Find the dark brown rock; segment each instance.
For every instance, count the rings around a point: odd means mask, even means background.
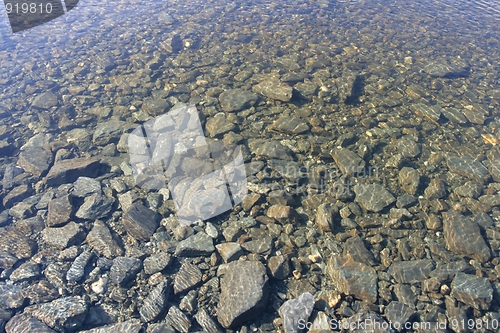
[[[37,304],[25,308],[24,313],[34,317],[43,322],[50,327],[56,330],[65,332],[68,331],[73,331],[82,325],[88,312],[88,305],[82,297],[78,296],[71,296],[57,299],[49,303]]]
[[[359,262],[355,262],[352,258],[333,255],[328,262],[326,270],[327,274],[331,277],[333,283],[340,292],[352,295],[359,299],[367,302],[374,303],[377,301],[377,285],[378,279],[375,270],[371,267]]]
[[[30,258],[35,252],[37,248],[36,242],[26,236],[24,232],[15,228],[0,228],[0,251],[5,251],[10,253],[14,255],[19,259]]]
[[[429,259],[420,259],[422,260],[401,261],[393,263],[388,269],[388,273],[391,274],[398,283],[404,283],[411,284],[416,282],[420,282],[428,278],[431,272],[435,266],[433,261]]]
[[[445,216],[443,223],[443,230],[446,243],[448,249],[456,254],[473,258],[483,263],[489,260],[491,256],[491,252],[482,235],[478,224],[468,217],[462,215],[455,211],[448,211]]]
[[[133,237],[138,240],[145,241],[149,241],[150,238],[159,226],[157,214],[153,211],[146,207],[140,202],[135,202],[137,203],[132,204],[131,208],[126,212],[122,218],[122,222],[125,228],[129,234]]]
[[[334,225],[334,221],[338,216],[338,207],[330,203],[322,203],[317,209],[316,217],[315,221],[317,226],[321,232],[332,232]]]
[[[279,222],[283,224],[294,223],[298,220],[298,215],[294,208],[290,207],[291,206],[277,205],[273,205],[268,208],[268,209],[266,213],[267,216],[275,219]]]
[[[8,321],[5,327],[5,332],[8,333],[53,333],[57,332],[53,330],[42,322],[25,314],[18,314],[12,318]]]
[[[90,247],[99,254],[109,259],[119,256],[123,255],[123,250],[117,243],[113,237],[109,229],[105,223],[99,220],[95,220],[94,224],[92,229],[87,236],[86,240]]]
[[[70,221],[73,208],[68,195],[65,195],[57,198],[53,198],[48,205],[47,226],[52,227],[60,226],[65,224]]]
[[[36,147],[28,147],[19,154],[18,164],[26,171],[40,177],[45,175],[50,167],[53,161],[53,157],[51,153],[46,150],[42,148]]]
[[[62,184],[75,182],[80,176],[95,177],[99,174],[99,167],[100,159],[95,157],[93,158],[79,158],[57,161],[52,167],[47,175],[46,180],[47,185],[54,186],[60,185]]]
[[[45,228],[42,232],[42,237],[45,243],[56,248],[60,250],[64,249],[72,245],[76,244],[84,238],[81,227],[74,222],[71,222],[62,227]]]

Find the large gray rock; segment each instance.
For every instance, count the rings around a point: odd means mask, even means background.
[[[26,171],[40,177],[45,175],[49,169],[53,161],[53,157],[51,153],[44,149],[39,147],[28,147],[19,154],[18,164]]]
[[[71,296],[57,299],[49,303],[38,304],[25,308],[24,313],[36,318],[55,330],[64,332],[77,330],[82,325],[86,317],[88,310],[88,304],[81,296]]]
[[[40,109],[48,109],[52,107],[57,105],[58,100],[57,96],[53,93],[49,91],[47,91],[35,97],[31,106]]]
[[[109,259],[119,256],[123,255],[123,250],[118,244],[113,237],[109,229],[105,223],[99,220],[95,220],[94,224],[92,229],[87,236],[86,240],[90,247],[97,253]]]
[[[235,261],[228,264],[224,269],[220,284],[221,289],[221,293],[217,309],[217,317],[222,326],[226,328],[234,327],[261,314],[265,308],[269,297],[268,284],[268,279],[264,265],[257,261]]]
[[[110,121],[99,124],[95,130],[93,136],[93,140],[94,144],[102,146],[106,145],[110,143],[118,143],[121,136],[124,131],[132,126],[123,121],[115,120],[110,120]]]
[[[434,262],[429,259],[420,259],[422,260],[401,261],[393,263],[389,268],[388,273],[391,274],[398,283],[404,283],[411,284],[416,282],[420,282],[428,278],[431,272],[434,268]]]
[[[219,100],[223,110],[226,112],[232,112],[241,110],[245,108],[254,104],[258,100],[258,96],[252,92],[241,89],[230,89],[223,92],[219,95]]]
[[[401,154],[404,157],[409,158],[413,158],[418,156],[421,152],[420,146],[413,138],[409,137],[404,137],[398,141],[397,146],[398,150]]]
[[[116,284],[125,284],[129,281],[135,278],[136,274],[142,269],[142,263],[140,259],[129,257],[118,257],[113,260],[113,263],[110,269],[110,274],[109,276],[111,281]]]
[[[364,160],[360,156],[353,152],[347,149],[343,148],[336,148],[330,152],[330,154],[339,168],[342,174],[349,175],[355,175],[363,172],[366,164]]]
[[[79,176],[95,177],[99,174],[100,158],[92,157],[94,158],[78,158],[66,160],[62,160],[55,163],[54,164],[47,175],[46,180],[47,185],[55,186],[76,181]]]
[[[115,199],[101,194],[95,193],[85,198],[83,203],[75,214],[75,216],[81,219],[92,220],[100,219],[106,217],[112,210]]]
[[[122,217],[122,222],[125,228],[129,234],[133,237],[138,240],[145,241],[149,241],[150,238],[159,226],[158,216],[155,212],[150,209],[146,207],[140,202],[135,202],[131,207]]]
[[[280,132],[292,135],[300,134],[308,131],[309,127],[305,121],[299,118],[291,116],[283,116],[278,119],[272,124],[272,128],[277,131]]]
[[[70,246],[75,244],[82,239],[82,230],[80,226],[74,222],[71,222],[62,227],[49,227],[45,228],[42,232],[42,238],[45,243],[56,248],[57,249],[62,250]]]
[[[5,227],[0,229],[0,251],[6,251],[20,259],[29,258],[33,256],[36,251],[37,247],[37,243],[33,240],[27,237],[26,233],[21,230],[14,228],[9,228]]]
[[[200,269],[195,265],[188,263],[184,263],[179,270],[174,279],[174,293],[176,294],[184,292],[191,289],[200,283],[202,279],[202,273]]]
[[[288,85],[281,82],[277,80],[267,80],[269,81],[264,81],[252,87],[252,91],[263,95],[269,98],[285,102],[289,102],[292,97],[293,92],[293,88]]]
[[[448,249],[458,255],[462,255],[473,258],[483,263],[489,260],[491,256],[491,252],[480,231],[479,225],[470,218],[462,215],[458,212],[451,210],[446,213],[443,223],[443,230],[446,243]]]
[[[216,250],[213,244],[213,239],[204,232],[199,232],[178,243],[175,251],[175,255],[179,257],[191,257],[209,255]]]
[[[480,278],[474,275],[461,273],[457,273],[451,285],[452,290],[451,292],[451,296],[464,303],[478,310],[487,310],[489,309],[493,299],[493,289],[490,282],[487,278]]]
[[[191,326],[191,322],[186,314],[183,313],[180,309],[175,306],[171,306],[166,317],[166,322],[172,326],[177,331],[181,333],[188,333]]]
[[[474,179],[484,184],[490,177],[488,170],[481,162],[471,157],[467,156],[459,156],[455,154],[448,154],[446,157],[447,165],[450,171],[469,178]]]
[[[130,320],[123,322],[105,326],[91,329],[89,330],[79,332],[81,333],[133,333],[137,333],[141,332],[143,327],[141,322],[137,319],[130,319]]]
[[[0,309],[16,309],[22,306],[24,302],[25,298],[23,295],[21,287],[14,285],[7,284],[5,285],[0,285]]]
[[[375,212],[379,212],[386,207],[396,201],[395,197],[380,184],[371,184],[367,185],[357,185],[354,187],[354,191],[356,194],[355,201],[361,205],[366,210]]]
[[[162,99],[157,99],[149,98],[144,100],[142,105],[142,109],[150,115],[153,116],[157,116],[162,114],[165,113],[170,106],[167,101]]]
[[[255,140],[249,140],[249,147],[252,153],[256,155],[261,157],[265,157],[271,159],[292,160],[293,158],[291,149],[287,147],[282,145],[280,142],[271,140],[262,140],[259,139]]]
[[[377,286],[378,280],[376,272],[373,268],[362,263],[356,262],[349,257],[343,257],[335,255],[330,258],[327,264],[326,271],[331,278],[333,283],[340,292],[352,295],[359,299],[367,302],[374,303],[377,301]]]
[[[9,320],[5,326],[5,332],[8,333],[53,333],[57,333],[45,324],[39,320],[25,314],[18,314]]]
[[[201,308],[196,314],[195,316],[194,316],[198,324],[203,328],[204,332],[211,333],[222,333],[223,331],[220,327],[210,316],[204,308]]]
[[[278,312],[283,321],[283,328],[285,333],[298,333],[302,331],[299,327],[299,322],[307,322],[310,315],[314,307],[315,301],[314,296],[307,292],[294,299],[286,301],[280,308]]]
[[[322,203],[317,209],[316,218],[315,222],[321,232],[332,232],[334,225],[334,221],[338,216],[338,208],[334,205],[330,203]]]
[[[416,312],[409,306],[401,302],[397,301],[391,301],[387,306],[385,310],[385,316],[390,322],[394,323],[398,323],[402,325],[410,321],[410,320]]]
[[[143,304],[139,311],[141,318],[144,322],[149,322],[153,321],[159,317],[163,312],[168,304],[169,288],[170,284],[167,279],[159,284],[151,291],[146,299],[145,299]]]

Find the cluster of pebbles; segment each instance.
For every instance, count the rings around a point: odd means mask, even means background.
[[[1,50],[0,103],[0,332],[164,333],[169,332],[300,332],[304,326],[316,333],[337,330],[332,323],[361,332],[387,332],[389,324],[396,332],[496,332],[500,319],[500,149],[500,88],[492,71],[500,67],[496,36],[487,36],[482,42],[469,35],[438,34],[441,28],[458,23],[461,13],[449,13],[457,20],[434,20],[424,15],[399,15],[386,20],[387,11],[402,11],[398,6],[320,1],[295,1],[252,6],[238,2],[193,3],[191,8],[175,1],[165,4],[149,4],[156,12],[153,16],[137,3],[120,3],[117,14],[132,13],[141,17],[121,25],[102,22],[97,36],[85,37],[85,24],[71,32],[81,37],[69,46],[62,33],[51,47],[24,52],[22,43],[13,50]],[[136,183],[128,149],[130,133],[140,125],[173,109],[190,105],[196,106],[208,141],[241,146],[250,191],[241,204],[216,217],[190,225],[180,225],[169,187],[147,190]],[[441,327],[401,329],[398,323],[448,323]],[[76,11],[84,18],[92,17],[92,8],[81,5]],[[361,322],[378,323],[377,327],[355,326]]]

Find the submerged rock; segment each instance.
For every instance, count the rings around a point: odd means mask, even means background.
[[[269,296],[268,291],[268,279],[264,265],[256,261],[235,261],[228,264],[225,268],[220,283],[221,293],[217,309],[217,317],[222,326],[226,328],[234,327],[246,321],[254,318],[264,311]]]
[[[252,92],[241,89],[230,89],[223,92],[219,95],[219,100],[223,110],[226,112],[232,112],[241,110],[253,104],[258,100],[258,96]]]

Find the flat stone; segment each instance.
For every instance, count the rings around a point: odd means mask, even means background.
[[[316,217],[315,221],[317,226],[321,232],[333,232],[334,222],[339,216],[338,211],[338,207],[330,203],[322,203],[317,209]]]
[[[109,276],[111,281],[116,284],[125,284],[129,281],[135,278],[136,274],[142,269],[142,263],[140,259],[129,257],[118,257],[113,260],[113,263],[110,269],[110,274]]]
[[[80,331],[79,333],[115,333],[119,332],[120,333],[137,333],[142,332],[143,325],[139,319],[131,319],[124,322],[114,324],[96,328],[84,331]]]
[[[266,254],[270,254],[271,250],[272,252],[273,246],[272,237],[268,236],[270,237],[264,236],[266,237],[261,237],[245,242],[241,244],[242,248],[251,253],[262,254],[262,255]]]
[[[87,236],[86,240],[90,247],[97,253],[109,259],[112,259],[123,254],[123,250],[118,244],[113,237],[108,227],[105,223],[100,220],[96,220],[93,225],[92,229]]]
[[[249,141],[249,147],[252,153],[256,155],[261,157],[265,157],[270,159],[293,160],[291,149],[287,147],[282,145],[280,142],[271,140],[263,140],[257,139],[259,140]]]
[[[100,159],[95,157],[93,158],[77,158],[66,160],[60,160],[53,165],[46,177],[46,183],[50,186],[56,186],[67,183],[72,183],[76,181],[78,177],[82,176],[91,177],[96,177],[99,172],[99,167]]]
[[[32,333],[30,332],[37,333],[57,333],[45,324],[39,320],[25,314],[18,314],[9,320],[5,326],[5,332],[8,333]]]
[[[286,256],[280,255],[270,257],[267,263],[268,268],[270,274],[272,278],[280,280],[285,280],[290,275],[291,271],[289,260]]]
[[[410,167],[403,167],[400,171],[398,177],[399,183],[403,190],[407,193],[414,196],[418,188],[420,181],[420,176],[417,170],[414,169]]]
[[[292,97],[293,89],[292,87],[277,80],[271,80],[267,81],[264,81],[252,87],[252,91],[263,95],[269,98],[285,102],[289,102]]]
[[[430,201],[432,200],[444,198],[446,195],[446,188],[445,184],[442,180],[438,178],[433,178],[435,179],[432,179],[428,186],[424,191],[424,196]]]
[[[417,300],[417,297],[410,286],[411,285],[405,284],[395,284],[394,287],[393,291],[396,297],[395,299],[413,308],[414,307]]]
[[[52,107],[57,105],[58,100],[57,96],[53,93],[49,91],[43,93],[36,96],[32,103],[32,107],[40,109],[48,109]]]
[[[24,313],[29,315],[43,322],[50,327],[58,331],[73,331],[82,325],[86,317],[88,310],[88,305],[82,297],[78,296],[70,296],[57,299],[49,303],[37,304],[25,308]]]
[[[298,297],[294,299],[284,302],[280,308],[278,312],[283,322],[284,333],[298,333],[302,331],[299,327],[299,323],[303,322],[307,322],[311,314],[314,307],[315,301],[314,296],[307,292],[302,294]]]
[[[115,199],[104,195],[95,193],[85,198],[83,204],[79,208],[75,214],[75,216],[81,219],[90,220],[102,219],[110,214],[112,210]]]
[[[489,173],[486,167],[479,161],[471,157],[467,156],[460,157],[460,156],[453,154],[448,154],[446,157],[447,165],[450,171],[458,174],[478,181],[483,183],[487,182],[490,177]]]
[[[146,333],[176,333],[176,330],[166,323],[154,323],[150,324],[149,324],[147,328]]]
[[[421,260],[401,261],[392,263],[388,270],[388,273],[391,274],[398,283],[405,283],[410,284],[423,281],[429,277],[431,272],[435,266],[433,261],[429,259],[419,259]]]
[[[496,182],[500,182],[500,160],[495,160],[489,165],[488,170],[491,175]]]
[[[205,256],[210,254],[216,250],[213,244],[213,239],[204,232],[199,232],[178,243],[175,251],[175,255],[179,257],[188,257]]]
[[[145,241],[149,241],[150,238],[159,226],[158,216],[157,213],[146,207],[140,202],[134,202],[128,211],[123,215],[122,220],[123,225],[128,233],[133,237],[138,240]]]
[[[250,211],[253,206],[260,200],[261,196],[260,194],[251,192],[253,193],[249,193],[243,198],[242,202],[242,206],[243,210],[247,212]]]
[[[340,292],[350,295],[367,302],[374,303],[377,301],[377,289],[378,279],[375,270],[371,267],[359,262],[355,262],[352,258],[333,255],[327,263],[326,272],[332,278],[333,283]]]
[[[455,123],[463,125],[468,123],[468,119],[458,110],[454,108],[445,108],[441,109],[442,113],[446,118]]]
[[[484,190],[484,186],[480,183],[473,181],[468,181],[462,185],[455,188],[453,192],[457,195],[463,197],[468,197],[476,199],[482,194]]]
[[[202,274],[200,269],[195,265],[188,263],[184,263],[181,267],[176,275],[174,279],[174,293],[176,294],[184,292],[189,290],[193,288],[201,282]]]
[[[191,322],[187,316],[178,308],[175,306],[171,306],[167,314],[166,318],[166,322],[176,330],[181,333],[188,333],[191,326]]]
[[[220,115],[218,114],[208,119],[205,126],[208,133],[211,137],[220,137],[224,134],[233,131],[237,131],[237,126],[232,122],[226,119],[225,115]]]
[[[480,231],[479,225],[470,218],[462,215],[455,211],[448,211],[445,216],[443,223],[443,230],[444,236],[448,250],[449,250],[458,255],[462,255],[473,258],[482,263],[487,262],[491,256],[491,252]]]
[[[303,133],[308,131],[309,127],[305,121],[299,118],[291,116],[283,116],[278,119],[272,124],[272,129],[286,134],[295,135]]]
[[[30,186],[26,185],[21,185],[16,187],[15,187],[7,193],[3,199],[3,203],[4,207],[8,209],[14,206],[16,203],[20,202],[31,195],[33,193],[33,189]]]
[[[143,263],[144,267],[144,272],[149,275],[156,274],[154,273],[160,272],[166,268],[172,261],[172,257],[170,254],[166,253],[160,253],[158,254],[154,254],[146,258]]]
[[[223,331],[220,327],[210,316],[204,308],[201,308],[196,314],[194,317],[199,325],[202,327],[204,332],[209,333],[222,333]]]
[[[289,206],[282,205],[276,204],[278,205],[273,205],[268,208],[266,214],[267,217],[272,218],[283,224],[293,223],[297,223],[298,215],[294,208],[293,208]]]
[[[395,301],[391,301],[387,306],[384,313],[386,318],[393,323],[398,323],[402,325],[405,323],[409,322],[416,312],[412,308],[405,304],[401,302]]]
[[[217,308],[217,316],[219,321],[223,327],[228,328],[237,326],[248,320],[255,318],[263,312],[266,306],[269,297],[268,284],[268,279],[264,265],[257,261],[233,261],[225,267],[220,283],[221,292],[219,302]]]
[[[35,279],[39,277],[41,272],[40,267],[41,266],[37,264],[29,261],[24,263],[17,268],[12,272],[10,276],[10,280],[15,282],[28,280]]]
[[[16,309],[22,306],[24,302],[25,298],[22,293],[22,288],[18,286],[6,284],[7,285],[0,285],[0,309]]]
[[[451,297],[455,298],[460,301],[478,310],[487,310],[489,309],[493,299],[493,289],[490,281],[486,278],[481,278],[474,275],[461,273],[457,273],[451,285]]]
[[[410,158],[414,158],[420,155],[421,151],[420,146],[415,140],[410,137],[403,137],[398,141],[397,146],[398,150],[401,154],[403,157]]]
[[[51,153],[44,149],[39,147],[28,147],[19,154],[18,164],[27,172],[31,173],[39,177],[45,176],[51,165],[53,161],[53,157]]]
[[[462,60],[449,60],[435,60],[428,63],[423,67],[423,71],[431,76],[436,77],[452,78],[465,77],[469,75],[469,65]]]
[[[165,310],[168,303],[169,291],[169,287],[170,285],[168,280],[164,280],[164,281],[157,285],[148,295],[139,311],[139,313],[143,322],[151,322],[157,319],[163,312]]]
[[[24,289],[22,291],[23,296],[29,300],[30,305],[35,304],[43,303],[47,303],[52,301],[60,296],[59,292],[47,280],[41,280],[36,283],[32,284]]]
[[[73,206],[69,199],[69,195],[63,195],[63,196],[51,199],[48,205],[48,212],[46,222],[47,226],[52,227],[60,226],[65,224],[70,221],[73,210]]]
[[[466,107],[461,110],[464,116],[473,124],[484,125],[484,123],[486,119],[487,114],[486,114],[480,110],[474,109],[476,108],[470,108]]]
[[[131,126],[125,122],[117,120],[109,120],[111,121],[101,123],[97,126],[94,132],[93,137],[93,143],[97,145],[104,146],[110,143],[118,143],[121,136],[124,131]]]
[[[286,160],[275,159],[271,159],[267,161],[267,165],[272,171],[272,178],[281,177],[299,184],[306,176],[304,172],[301,164],[297,162]]]
[[[70,195],[77,197],[84,198],[93,194],[101,194],[102,190],[101,185],[99,181],[92,178],[86,177],[78,177],[78,179],[74,182],[73,186],[73,190]]]
[[[440,106],[436,105],[432,105],[432,106],[421,103],[416,103],[418,104],[413,104],[410,108],[418,115],[426,118],[434,122],[438,122],[440,117],[442,113],[442,109]]]
[[[5,251],[10,253],[20,259],[23,259],[32,257],[36,251],[37,247],[37,243],[33,240],[27,237],[25,233],[20,230],[13,228],[0,228],[0,239],[2,240],[0,243],[0,251]]]
[[[372,253],[366,248],[364,242],[360,237],[356,235],[356,236],[350,238],[345,241],[345,246],[346,254],[350,256],[354,261],[363,263],[369,266],[375,266],[376,262],[374,257]]]
[[[356,194],[355,201],[368,211],[379,212],[386,207],[396,201],[395,197],[380,184],[371,184],[367,185],[358,185],[354,187],[354,191]]]
[[[82,230],[80,226],[74,222],[71,222],[62,227],[48,227],[42,230],[42,238],[45,243],[57,249],[62,250],[72,245],[78,244],[77,242],[82,240]]]
[[[154,117],[165,113],[170,106],[166,100],[160,99],[155,99],[149,98],[144,100],[142,105],[142,109],[150,115]]]
[[[17,263],[18,259],[19,258],[17,258],[8,252],[4,250],[0,250],[0,269],[8,269],[12,267]]]
[[[252,92],[241,89],[230,89],[223,92],[219,95],[219,101],[223,110],[226,112],[233,112],[241,110],[246,108],[252,105],[258,101],[258,96]]]
[[[229,242],[225,243],[222,243],[215,246],[219,254],[225,263],[227,263],[236,260],[241,256],[243,255],[243,251],[239,243],[233,242]]]
[[[349,175],[356,175],[363,172],[365,168],[366,163],[360,156],[353,152],[347,149],[343,148],[336,148],[330,152],[330,154],[339,168],[342,174]]]
[[[35,216],[36,213],[35,204],[27,201],[23,201],[23,202],[16,203],[12,208],[10,208],[8,212],[10,216],[11,216],[19,220],[26,219]]]

